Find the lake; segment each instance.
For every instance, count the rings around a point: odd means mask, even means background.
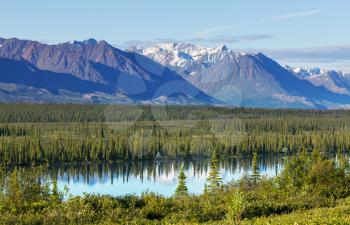
[[[146,191],[153,192],[166,196],[172,196],[178,184],[178,177],[181,165],[184,165],[187,184],[190,194],[199,194],[203,192],[206,180],[210,171],[210,159],[206,160],[179,161],[173,160],[147,161],[118,163],[114,164],[85,164],[51,168],[48,172],[51,176],[57,177],[59,188],[63,190],[66,185],[69,190],[69,194],[75,195],[83,195],[84,193],[109,195],[116,196],[133,194],[140,195]],[[228,183],[240,179],[242,176],[251,174],[251,167],[252,157],[244,157],[242,158],[236,158],[220,161],[220,173],[224,183]],[[260,174],[263,176],[272,177],[276,176],[282,169],[285,161],[289,157],[277,156],[259,156],[259,162]]]

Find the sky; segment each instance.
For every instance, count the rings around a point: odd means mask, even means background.
[[[292,66],[319,67],[330,69],[350,71],[350,0],[220,0],[216,1],[208,0],[60,0],[32,0],[28,1],[18,0],[0,0],[0,37],[7,38],[14,37],[41,41],[47,43],[58,43],[73,40],[84,40],[90,38],[105,40],[118,47],[124,48],[132,44],[152,44],[156,42],[187,42],[212,47],[225,44],[234,50],[242,52],[249,51],[260,51],[275,59],[282,64],[287,64]]]

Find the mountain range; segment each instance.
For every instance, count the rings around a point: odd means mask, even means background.
[[[343,92],[335,91],[323,81],[317,82],[311,76],[305,77],[290,68],[283,67],[273,60],[261,53],[237,53],[224,46],[216,48],[199,47],[191,44],[179,44],[169,43],[167,44],[157,44],[146,48],[140,47],[133,48],[133,50],[149,57],[163,65],[168,67],[177,72],[195,86],[204,91],[208,94],[230,105],[234,105],[260,107],[280,107],[303,108],[346,108],[349,104],[349,97]],[[344,80],[343,86],[347,82],[349,82]]]
[[[319,68],[302,68],[300,67],[296,68],[292,68],[287,66],[285,68],[289,70],[294,73],[301,78],[309,81],[316,86],[322,86],[335,93],[350,95],[350,73],[345,73],[341,71],[327,70]]]
[[[105,41],[98,41],[91,39],[84,41],[75,41],[52,45],[45,44],[35,41],[0,38],[0,102],[64,102],[83,103],[90,102],[94,103],[149,104],[190,104],[243,106],[247,107],[294,108],[350,108],[350,75],[342,72],[330,71],[319,69],[292,68],[287,66],[283,66],[261,53],[238,53],[233,51],[226,46],[211,48],[182,43],[168,43],[145,47],[140,46],[122,50],[114,47]]]
[[[53,45],[44,44],[34,41],[14,39],[0,39],[0,101],[59,102],[87,102],[110,103],[124,103],[205,104],[217,104],[221,102],[216,100],[194,86],[175,72],[163,66],[147,57],[134,52],[128,52],[115,48],[106,42],[92,39],[82,42],[76,41]]]

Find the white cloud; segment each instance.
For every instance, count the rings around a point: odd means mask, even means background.
[[[285,20],[295,18],[309,16],[319,14],[324,12],[325,11],[321,9],[317,9],[317,10],[306,11],[302,12],[291,13],[283,15],[275,16],[263,19],[261,21],[267,22],[272,21]]]
[[[273,38],[272,35],[266,34],[249,34],[247,35],[222,35],[206,38],[196,38],[188,40],[188,42],[193,42],[198,43],[196,42],[204,43],[202,42],[209,43],[224,44],[228,44],[246,41],[256,41],[260,40],[271,39]]]
[[[322,9],[317,9],[315,10],[314,10],[299,12],[290,13],[282,15],[278,15],[270,17],[263,18],[256,21],[249,22],[244,24],[231,25],[227,25],[209,28],[199,32],[195,35],[201,37],[209,35],[213,33],[219,32],[236,29],[239,28],[248,26],[257,25],[273,21],[278,21],[285,20],[302,17],[310,16],[322,13],[325,11]]]

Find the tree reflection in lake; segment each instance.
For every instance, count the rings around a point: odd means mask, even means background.
[[[63,189],[65,185],[69,188],[69,193],[73,195],[81,195],[84,193],[109,194],[114,196],[130,194],[135,194],[139,195],[146,191],[155,192],[167,196],[171,196],[175,191],[177,184],[177,179],[182,163],[184,166],[184,170],[187,177],[186,182],[190,193],[195,194],[199,194],[203,192],[204,185],[210,169],[210,159],[203,160],[193,160],[189,161],[175,160],[143,161],[118,163],[114,164],[90,164],[68,165],[57,167],[51,167],[46,171],[50,176],[58,180],[59,187]],[[220,162],[220,174],[225,184],[240,178],[244,175],[251,173],[252,157],[241,157],[222,160]],[[259,164],[260,174],[263,176],[274,177],[282,168],[286,156],[277,155],[259,156]]]

